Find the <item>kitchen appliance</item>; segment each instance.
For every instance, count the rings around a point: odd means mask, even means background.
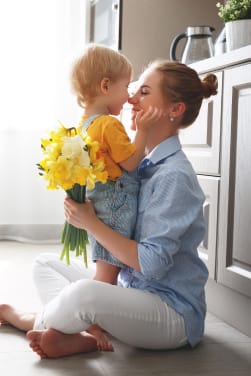
[[[194,62],[208,58],[214,55],[214,48],[212,38],[212,33],[215,29],[210,26],[188,26],[186,32],[177,35],[173,40],[171,44],[170,51],[170,59],[174,61],[177,60],[181,60],[182,63],[186,64],[190,64]],[[186,39],[185,47],[182,54],[181,59],[177,59],[176,54],[177,45],[181,39]]]

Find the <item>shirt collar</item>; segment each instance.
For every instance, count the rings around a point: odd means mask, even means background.
[[[178,151],[181,150],[181,146],[180,141],[177,135],[170,137],[163,141],[152,150],[146,157],[148,159],[155,165],[161,161],[162,160],[167,158]]]

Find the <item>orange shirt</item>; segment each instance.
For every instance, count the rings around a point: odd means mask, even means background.
[[[108,174],[110,180],[115,180],[122,175],[122,171],[119,165],[119,163],[127,159],[134,153],[136,149],[135,145],[131,143],[130,139],[127,134],[123,125],[119,120],[112,116],[106,115],[102,115],[93,120],[93,122],[88,126],[87,132],[91,139],[99,142],[100,146],[100,151],[105,163],[105,169],[107,170]],[[82,119],[82,124],[89,117],[84,115]]]

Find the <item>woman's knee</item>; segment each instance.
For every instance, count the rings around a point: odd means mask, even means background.
[[[55,255],[50,253],[43,253],[39,255],[38,255],[33,262],[33,273],[37,272],[35,271],[40,269],[48,266],[50,261],[54,260],[59,259],[58,256]]]
[[[82,279],[71,283],[71,285],[69,287],[70,290],[72,295],[77,297],[82,298],[82,296],[88,297],[87,296],[91,295],[89,291],[93,290],[93,281],[88,279]]]
[[[75,282],[68,286],[67,290],[67,294],[70,300],[74,304],[79,304],[84,307],[95,308],[96,303],[103,299],[105,294],[103,290],[106,284],[106,283],[90,279],[83,279]]]

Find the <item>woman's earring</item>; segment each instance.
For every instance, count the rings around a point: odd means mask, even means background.
[[[169,118],[170,122],[174,122],[174,117],[170,116]]]

